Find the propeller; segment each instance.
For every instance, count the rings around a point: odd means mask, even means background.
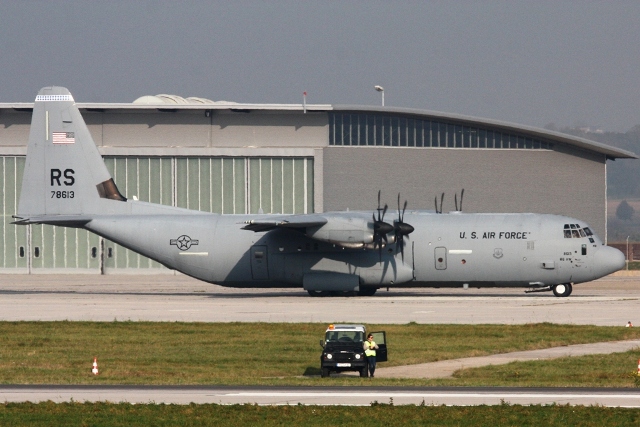
[[[414,227],[404,222],[404,216],[407,205],[407,201],[405,200],[402,210],[400,210],[400,194],[398,194],[398,220],[394,221],[394,225],[393,229],[395,234],[395,239],[397,246],[399,246],[403,262],[404,260],[404,236],[408,235],[414,231]]]
[[[458,209],[457,197],[457,193],[455,194],[454,199],[455,207],[456,211],[462,212],[462,204],[464,193],[464,189],[461,190],[460,205]]]
[[[393,226],[383,221],[388,207],[386,203],[382,209],[380,206],[381,191],[379,189],[378,196],[377,219],[375,214],[376,213],[372,214],[373,224],[373,229],[374,233],[373,237],[374,249],[376,246],[379,250],[380,258],[381,260],[382,247],[388,242],[387,238],[387,234],[394,230]]]
[[[444,191],[441,195],[440,208],[438,209],[437,195],[434,199],[435,209],[435,213],[437,214],[441,214],[442,212],[443,207]]]

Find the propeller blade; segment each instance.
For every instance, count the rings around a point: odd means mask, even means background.
[[[454,196],[454,200],[455,210],[458,211],[457,195],[457,193],[455,193]]]
[[[439,213],[442,213],[443,209],[443,203],[444,195],[445,193],[443,192],[441,196],[440,211]]]
[[[462,204],[464,192],[464,187],[461,192],[460,207],[460,211],[462,211]]]
[[[387,234],[394,231],[394,226],[383,221],[388,208],[387,203],[381,209],[381,192],[379,189],[378,194],[377,217],[375,213],[372,214],[374,236],[373,237],[373,247],[378,249],[380,262],[382,262],[382,248],[389,243],[388,242]]]
[[[409,234],[414,231],[414,227],[404,222],[404,217],[408,203],[406,199],[401,210],[400,199],[400,194],[398,194],[398,220],[394,221],[394,232],[397,251],[399,249],[402,259],[404,263],[404,236]],[[436,211],[437,213],[437,197],[435,198]]]

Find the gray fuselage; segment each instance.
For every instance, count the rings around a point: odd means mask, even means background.
[[[256,232],[241,229],[246,221],[269,215],[222,215],[202,213],[196,216],[192,211],[184,215],[148,215],[143,213],[92,219],[85,228],[181,272],[204,281],[232,287],[297,287],[316,276],[335,281],[356,277],[360,286],[380,287],[403,286],[420,286],[439,287],[467,285],[473,287],[546,286],[562,283],[578,283],[596,279],[619,269],[625,264],[621,252],[603,245],[599,237],[575,231],[573,237],[566,237],[563,231],[567,225],[588,229],[587,225],[578,220],[563,216],[536,214],[470,214],[460,213],[438,214],[428,211],[407,211],[404,220],[415,228],[415,232],[405,238],[404,259],[395,244],[391,242],[380,249],[352,249],[310,238],[298,230],[284,229]],[[127,200],[134,205],[133,212],[146,203]]]

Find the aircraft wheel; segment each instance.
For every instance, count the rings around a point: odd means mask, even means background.
[[[308,290],[308,294],[313,297],[321,297],[328,296],[328,293],[323,291]]]
[[[328,377],[330,376],[330,372],[328,368],[322,368],[321,371],[321,377],[324,378]]]
[[[567,297],[571,294],[572,290],[572,286],[569,282],[564,284],[559,284],[554,286],[553,288],[553,292],[556,297]]]
[[[378,288],[372,287],[361,287],[357,294],[359,296],[372,296],[376,293],[377,289]]]

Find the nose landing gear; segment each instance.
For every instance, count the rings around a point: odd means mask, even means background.
[[[571,283],[566,283],[562,284],[558,284],[554,286],[553,286],[552,290],[555,296],[558,297],[567,297],[571,294],[572,290],[572,286]]]

